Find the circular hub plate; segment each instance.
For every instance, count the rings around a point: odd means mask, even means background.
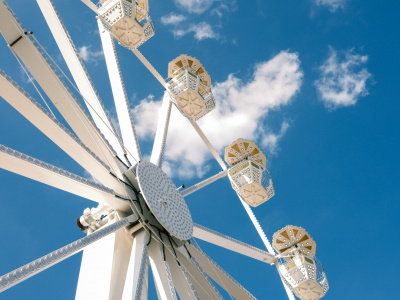
[[[172,235],[183,240],[187,240],[191,238],[193,233],[193,223],[190,212],[183,197],[181,195],[172,181],[159,167],[149,162],[141,162],[137,168],[137,174],[139,186],[142,194],[151,211],[164,228]]]

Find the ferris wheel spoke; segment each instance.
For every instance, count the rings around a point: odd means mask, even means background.
[[[136,134],[130,107],[123,80],[113,38],[109,32],[104,27],[101,21],[98,19],[98,25],[108,72],[119,122],[122,137],[125,147],[129,150],[128,155],[129,155],[130,150],[136,161],[142,161],[141,154],[138,140]]]
[[[137,57],[152,74],[161,84],[165,89],[167,83],[166,82],[164,79],[158,72],[150,63],[142,54],[138,49],[134,48],[133,47],[132,51]]]
[[[80,239],[46,255],[11,272],[0,277],[0,293],[13,286],[37,274],[50,267],[79,252],[87,247],[85,250],[97,244],[111,236],[120,229],[134,222],[138,219],[134,214],[104,228],[100,229],[86,237]],[[103,262],[100,264],[97,260],[97,264],[103,266]],[[100,272],[104,272],[103,268]],[[84,298],[89,300],[90,298]]]
[[[276,260],[275,256],[267,252],[244,243],[205,227],[194,223],[194,228],[193,237],[200,239],[213,244],[227,249],[249,257],[268,263],[272,265],[274,264]]]
[[[165,252],[165,257],[171,271],[174,284],[180,299],[198,299],[198,294],[192,282],[186,269],[179,263],[178,263],[176,255],[176,251],[171,243],[169,238],[164,234],[162,234],[162,238],[164,245],[168,248]]]
[[[129,202],[122,196],[117,194],[112,190],[101,185],[93,182],[41,161],[19,152],[7,147],[0,145],[0,168],[4,169],[9,171],[71,193],[93,201],[107,205],[123,211],[130,211]]]
[[[258,233],[260,237],[267,249],[270,254],[275,255],[275,252],[272,246],[264,232],[256,217],[253,212],[251,208],[242,198],[238,193],[238,196],[247,213]]]
[[[214,148],[210,142],[207,138],[204,133],[196,122],[192,120],[189,120],[190,122],[205,144],[219,164],[223,170],[227,170],[227,166],[226,165],[220,156]]]
[[[164,153],[169,124],[170,117],[172,105],[172,102],[170,101],[170,97],[168,93],[164,93],[164,96],[160,113],[159,115],[157,129],[153,146],[150,162],[160,167],[161,167]]]
[[[255,299],[253,295],[249,292],[234,279],[224,270],[216,263],[209,257],[199,248],[195,246],[192,243],[187,245],[188,249],[190,253],[195,259],[203,269],[207,275],[208,275],[218,284],[232,296],[236,299],[247,300],[245,299],[253,300]]]
[[[149,234],[143,229],[138,231],[134,233],[133,243],[126,279],[123,293],[122,300],[142,299],[147,299],[148,279],[148,250],[147,243],[149,239]]]
[[[28,120],[77,162],[93,176],[101,182],[118,193],[123,194],[125,193],[124,185],[110,174],[110,168],[103,162],[92,152],[73,134],[59,122],[45,109],[25,92],[8,76],[0,69],[0,95],[12,106]]]
[[[149,251],[149,258],[151,266],[155,284],[156,284],[157,292],[159,300],[176,300],[177,298],[175,288],[172,279],[171,275],[171,271],[168,264],[164,259],[164,254],[159,243],[153,238],[148,247]]]
[[[39,6],[51,31],[53,36],[68,67],[92,117],[96,125],[115,150],[116,150],[119,157],[125,159],[125,152],[113,126],[97,91],[94,86],[92,81],[76,49],[74,44],[61,19],[52,1],[50,0],[37,0]]]
[[[185,197],[210,184],[218,180],[227,176],[227,171],[222,171],[217,174],[211,177],[192,186],[182,191],[181,194],[184,198]]]
[[[8,44],[10,49],[25,65],[60,112],[66,121],[82,142],[102,160],[108,164],[113,169],[117,176],[121,176],[120,165],[116,160],[116,154],[112,147],[101,133],[85,111],[59,76],[33,38],[32,33],[28,33],[5,2],[0,0],[0,31]]]
[[[97,15],[98,12],[98,8],[97,7],[92,1],[88,0],[81,0],[84,4],[94,11]]]
[[[196,290],[198,294],[200,299],[220,300],[223,299],[219,292],[211,281],[208,277],[200,267],[193,257],[192,258],[187,250],[186,246],[183,246],[176,249],[177,258],[180,263],[185,269],[188,275],[188,276]]]

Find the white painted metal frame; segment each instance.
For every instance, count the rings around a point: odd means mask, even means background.
[[[138,219],[135,215],[132,215],[103,228],[88,236],[80,239],[48,254],[11,272],[0,277],[0,292],[1,292],[35,275],[48,268],[81,251],[86,247],[90,247],[94,244],[98,244],[98,240],[113,234],[120,229],[134,222]]]
[[[48,96],[83,143],[97,155],[100,159],[108,164],[116,176],[121,176],[120,164],[118,164],[115,158],[116,154],[86,113],[46,58],[29,33],[25,34],[27,32],[3,0],[0,3],[0,31],[7,42],[12,52],[16,54],[25,65]]]
[[[196,184],[182,191],[181,194],[184,198],[185,197],[197,191],[214,182],[218,180],[227,176],[227,171],[221,171],[221,172],[215,175]]]
[[[275,256],[275,252],[271,244],[265,234],[257,219],[249,205],[241,198],[239,194],[238,195],[238,196],[247,213],[258,233],[264,244],[268,250],[270,254]],[[288,296],[289,300],[295,300],[293,293],[282,279],[282,283]]]
[[[14,83],[4,72],[0,71],[0,95],[25,117],[75,160],[107,186],[102,186],[1,145],[0,150],[0,167],[15,173],[114,208],[120,216],[133,212],[129,197],[137,199],[123,182],[123,174],[128,166],[118,162],[129,163],[125,159],[140,161],[141,155],[112,38],[99,24],[109,74],[120,125],[125,146],[119,139],[84,66],[51,0],[37,0],[68,66],[95,122],[93,122],[55,71],[30,33],[28,34],[4,1],[0,0],[0,29],[12,52],[20,58],[80,139],[79,140]],[[110,224],[85,237],[38,260],[39,266],[34,262],[0,277],[0,291],[9,287],[72,255],[88,246],[84,251],[78,285],[76,299],[135,299],[146,300],[148,296],[148,266],[151,265],[159,299],[177,299],[176,291],[182,299],[223,299],[207,274],[233,297],[244,300],[255,298],[194,244],[189,242],[179,247],[163,233],[154,234],[154,229],[143,223],[139,223],[125,231],[115,231],[135,222],[142,216],[132,216]],[[273,265],[276,261],[275,253],[250,207],[240,199],[269,252],[261,250],[199,225],[195,225],[194,237]],[[161,168],[164,153],[172,105],[170,95],[165,92],[150,161]],[[227,175],[227,167],[196,122],[190,121],[192,125],[221,167],[223,171],[181,192],[181,196],[186,196]],[[166,81],[137,49],[132,49],[134,53],[165,88]],[[81,0],[96,13],[98,8],[89,0]],[[285,285],[290,300],[295,298]]]
[[[132,249],[132,239],[123,231],[117,231],[100,240],[86,248],[83,253],[75,300],[79,300],[96,299],[100,300],[113,299],[121,299],[124,289],[124,285],[127,274],[129,257]],[[105,229],[115,223],[111,222]]]
[[[198,224],[195,224],[194,228],[193,237],[200,239],[213,244],[238,253],[261,261],[274,265],[276,261],[275,255],[269,253],[239,241]]]
[[[123,200],[123,196],[117,197],[117,194],[112,190],[81,177],[70,173],[69,172],[36,159],[7,147],[0,145],[0,168],[4,169],[23,176],[43,183],[96,202],[100,203],[125,211],[129,212],[130,208],[127,200]]]
[[[169,124],[172,105],[172,103],[170,100],[170,96],[166,91],[162,102],[162,106],[159,114],[158,121],[157,129],[153,146],[152,154],[151,155],[150,162],[160,167],[162,166],[162,162],[165,148],[168,131]]]
[[[123,80],[113,39],[111,35],[104,27],[101,21],[97,20],[105,58],[112,90],[115,104],[123,142],[128,151],[128,155],[132,155],[135,161],[137,162],[142,160],[139,144],[136,134],[130,107]]]
[[[125,191],[124,184],[117,180],[117,178],[111,175],[109,167],[102,161],[78,139],[59,122],[45,109],[25,92],[8,76],[4,72],[0,70],[0,95],[12,106],[28,120],[48,137],[64,151],[89,172],[92,176],[118,193],[124,195]]]
[[[125,152],[107,113],[94,86],[80,57],[58,13],[51,0],[36,0],[42,12],[63,57],[69,69],[91,115],[96,125],[116,152],[119,157],[126,162]]]
[[[192,256],[199,265],[205,272],[207,274],[233,297],[236,299],[244,300],[248,299],[253,300],[256,298],[252,294],[243,287],[235,280],[223,269],[209,257],[199,248],[195,246],[192,243],[187,245],[188,250]]]
[[[158,299],[163,300],[176,300],[177,298],[174,283],[172,279],[171,272],[169,265],[164,259],[164,253],[161,245],[153,239],[148,247],[149,249],[149,258],[152,269],[155,284],[157,289]]]
[[[148,249],[147,244],[150,237],[148,233],[143,229],[142,229],[134,233],[133,244],[130,258],[128,267],[127,276],[125,281],[125,285],[122,297],[122,300],[143,299],[147,299],[148,271]]]

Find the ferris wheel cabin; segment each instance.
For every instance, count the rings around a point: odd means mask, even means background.
[[[182,54],[168,64],[168,77],[170,80],[167,85],[167,88],[172,96],[172,100],[183,115],[191,120],[196,121],[211,111],[215,108],[215,101],[211,89],[211,78],[198,59]]]
[[[98,11],[99,17],[106,29],[111,32],[111,33],[120,44],[130,49],[138,48],[143,43],[154,35],[154,28],[148,12],[149,7],[148,4],[148,0],[100,0],[101,6]]]
[[[243,139],[239,139],[225,147],[225,160],[231,168],[228,171],[228,175],[233,188],[249,205],[255,207],[269,200],[275,194],[271,178],[266,166],[266,157],[255,143],[251,141]]]
[[[273,246],[280,256],[279,262],[277,266],[280,274],[287,286],[302,300],[316,300],[322,298],[330,288],[322,265],[315,256],[316,248],[316,243],[303,228],[289,225],[274,234],[273,239]]]

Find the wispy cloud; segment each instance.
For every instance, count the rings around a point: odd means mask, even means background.
[[[261,144],[265,150],[266,149],[269,153],[274,154],[276,154],[278,149],[278,143],[283,137],[286,133],[290,126],[289,122],[285,121],[281,124],[280,132],[276,133],[272,133],[272,132],[262,134],[261,143]]]
[[[91,50],[91,46],[83,46],[78,48],[78,53],[82,60],[86,62],[91,63],[97,64],[99,60],[104,59],[104,55],[102,50],[97,51],[93,51]]]
[[[173,32],[174,36],[178,38],[186,35],[190,33],[194,33],[194,38],[200,41],[200,40],[209,39],[218,39],[219,35],[214,31],[211,25],[205,22],[200,23],[189,26],[187,30],[177,29],[173,30]]]
[[[249,82],[245,82],[231,73],[224,82],[217,83],[212,89],[216,100],[216,109],[197,122],[220,154],[228,144],[241,137],[257,141],[266,150],[272,152],[276,151],[278,142],[283,136],[289,126],[288,122],[283,122],[279,133],[273,133],[264,126],[263,121],[268,112],[289,104],[294,95],[299,91],[303,76],[300,66],[299,54],[283,51],[270,60],[255,65],[253,77]],[[165,170],[179,177],[202,177],[210,168],[209,161],[211,157],[208,150],[189,123],[177,110],[173,108],[165,155],[166,162],[164,166]],[[157,113],[161,105],[160,101],[155,102],[151,99],[145,99],[133,110],[137,132],[142,140],[154,135],[157,125],[154,117]]]
[[[367,62],[369,56],[355,54],[353,49],[339,52],[332,48],[330,48],[330,53],[328,58],[320,67],[321,77],[315,83],[321,99],[324,103],[326,107],[331,109],[355,105],[360,97],[368,95],[367,82],[371,75],[366,68],[363,68]]]
[[[333,12],[340,8],[342,8],[343,9],[347,0],[315,0],[316,5],[321,6],[326,6]]]
[[[175,0],[175,2],[178,7],[187,11],[190,13],[193,13],[200,14],[208,10],[215,1],[216,0]]]
[[[185,20],[186,20],[186,17],[183,15],[177,15],[173,13],[170,14],[162,17],[161,18],[161,22],[165,25],[176,25],[180,23]]]

